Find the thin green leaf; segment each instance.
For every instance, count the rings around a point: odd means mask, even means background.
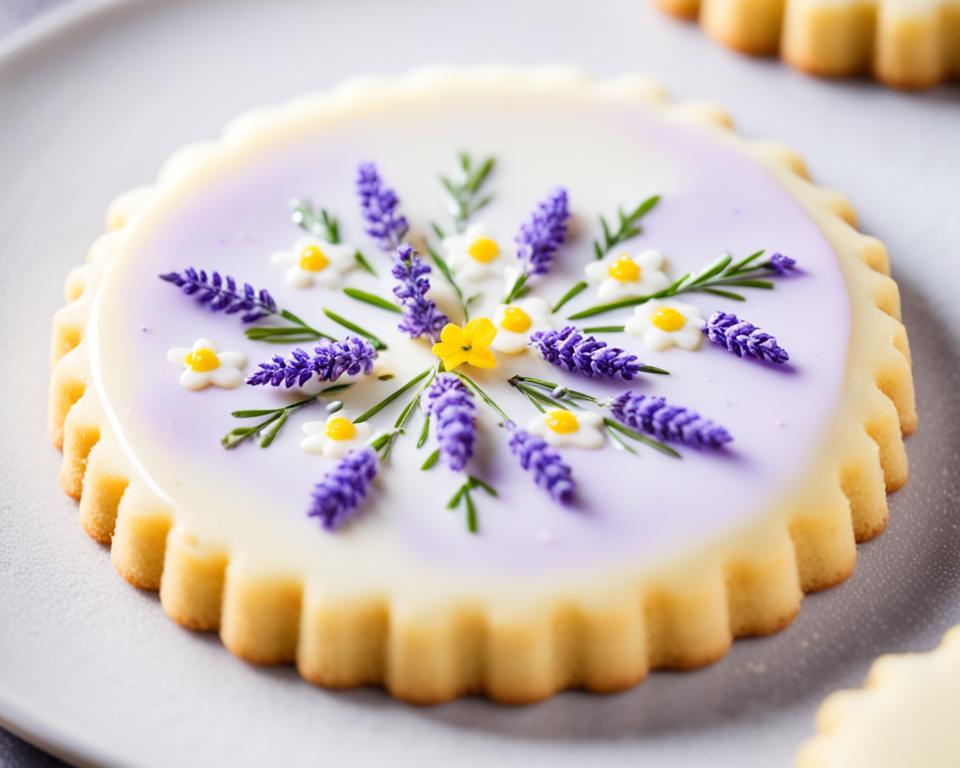
[[[607,427],[616,431],[623,435],[673,458],[682,458],[681,454],[668,445],[646,435],[642,433],[629,428],[608,417],[604,419],[604,423]]]
[[[377,276],[378,274],[374,268],[366,258],[361,251],[357,250],[354,254],[354,258],[361,268],[373,276]]]
[[[625,326],[620,326],[612,325],[610,326],[598,326],[586,327],[582,329],[582,333],[619,333],[625,331]]]
[[[430,428],[431,417],[429,412],[424,414],[424,416],[420,434],[416,445],[417,449],[421,449],[428,439]]]
[[[396,304],[376,295],[354,288],[343,288],[344,294],[351,298],[393,313],[399,314],[403,314],[402,308]]]
[[[340,325],[369,340],[377,350],[383,350],[387,348],[385,343],[372,333],[360,326],[350,321],[338,314],[327,308],[323,308],[323,312],[328,318]]]
[[[439,448],[433,451],[427,458],[423,463],[420,468],[422,471],[426,471],[432,468],[438,461],[440,456],[440,452]]]
[[[290,411],[285,409],[274,423],[272,427],[262,436],[260,443],[260,448],[268,448],[272,443],[281,429],[289,418]]]
[[[584,281],[580,281],[570,288],[551,309],[555,313],[559,311],[563,306],[583,291],[588,287],[588,283]]]

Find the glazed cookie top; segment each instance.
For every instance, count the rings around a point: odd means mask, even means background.
[[[239,122],[218,149],[197,154],[132,225],[100,288],[90,326],[94,377],[123,450],[191,531],[243,549],[243,556],[335,576],[410,560],[426,568],[477,574],[550,574],[623,561],[640,568],[701,546],[778,509],[822,449],[843,394],[851,311],[844,277],[818,222],[767,167],[724,133],[611,89],[542,87],[505,81],[495,86],[402,89],[301,103],[271,116]],[[569,325],[609,345],[599,351],[577,339]],[[292,347],[304,349],[310,370],[300,378]],[[554,312],[563,295],[581,283],[586,286]],[[239,282],[216,286],[213,271]],[[431,272],[410,276],[421,261]]]

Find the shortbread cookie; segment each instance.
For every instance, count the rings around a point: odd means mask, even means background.
[[[840,77],[871,74],[888,85],[911,89],[930,87],[946,79],[960,77],[960,0],[782,0],[655,0],[658,6],[675,15],[698,20],[709,35],[727,46],[752,55],[779,55],[796,68],[819,76]]]
[[[735,636],[769,634],[792,621],[803,593],[837,584],[854,568],[855,545],[886,526],[886,494],[906,482],[907,463],[901,436],[916,425],[907,339],[884,246],[856,231],[847,201],[808,182],[800,159],[778,145],[746,143],[732,133],[724,112],[706,105],[669,105],[656,87],[635,77],[596,84],[571,72],[486,70],[472,73],[425,72],[394,80],[365,80],[234,120],[219,140],[176,152],[154,186],[119,197],[108,215],[109,229],[66,283],[68,304],[55,315],[50,430],[64,454],[62,485],[80,504],[81,524],[95,539],[111,543],[113,564],[131,584],[159,591],[164,610],[183,626],[218,632],[231,652],[256,663],[295,662],[306,679],[332,688],[382,683],[396,697],[426,703],[480,691],[503,702],[533,702],[568,686],[610,692],[634,685],[653,668],[691,668],[719,659]]]
[[[856,766],[875,768],[914,766],[926,768],[952,768],[960,762],[960,731],[957,727],[957,707],[960,702],[960,626],[948,632],[939,648],[929,653],[883,656],[873,664],[863,690],[837,692],[826,699],[817,715],[818,734],[802,748],[798,758],[798,768],[846,768]]]

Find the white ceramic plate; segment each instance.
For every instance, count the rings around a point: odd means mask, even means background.
[[[859,683],[870,661],[880,652],[930,648],[960,616],[960,332],[960,180],[960,91],[944,89],[912,97],[867,84],[815,82],[769,62],[748,60],[709,44],[696,30],[658,16],[643,1],[390,0],[254,2],[189,2],[71,4],[0,46],[0,311],[3,365],[0,458],[0,721],[71,760],[135,766],[266,765],[478,765],[499,761],[527,765],[762,766],[785,765],[810,731],[816,704],[830,690]],[[187,633],[165,618],[154,595],[135,591],[114,574],[107,551],[89,540],[77,524],[75,506],[57,488],[58,453],[48,444],[45,426],[49,317],[60,303],[62,278],[99,232],[105,208],[114,193],[151,180],[163,159],[182,143],[213,136],[238,111],[324,87],[352,74],[395,71],[433,62],[569,63],[601,75],[639,69],[664,82],[678,97],[715,99],[731,108],[743,132],[754,137],[775,137],[803,152],[819,181],[847,192],[862,215],[864,228],[889,243],[902,291],[914,357],[922,426],[909,443],[913,478],[893,500],[889,531],[860,550],[860,563],[849,583],[808,599],[794,626],[771,638],[738,642],[730,656],[709,669],[689,674],[656,674],[633,692],[607,697],[565,693],[540,706],[507,710],[473,699],[427,710],[396,703],[377,690],[333,693],[309,687],[290,669],[257,669],[233,659],[213,637]]]

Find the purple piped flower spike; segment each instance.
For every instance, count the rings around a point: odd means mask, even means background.
[[[716,311],[709,317],[703,331],[710,341],[741,357],[751,357],[777,364],[784,364],[790,359],[787,351],[779,345],[775,337],[746,321],[740,320],[735,314]]]
[[[530,339],[532,344],[546,361],[567,371],[591,377],[617,378],[629,381],[635,378],[643,369],[636,355],[631,354],[620,348],[609,347],[606,342],[598,341],[592,336],[584,337],[575,326],[567,326],[560,330],[538,331],[531,335]]]
[[[275,354],[270,361],[259,364],[259,369],[247,379],[247,384],[257,386],[269,385],[276,387],[283,385],[287,388],[301,386],[315,375],[322,381],[334,381],[344,375],[370,374],[377,352],[370,343],[358,337],[349,336],[340,341],[330,341],[324,340],[317,344],[312,355],[299,348],[292,350],[289,360]]]
[[[781,253],[775,252],[768,261],[766,266],[779,276],[785,275],[789,272],[796,270],[796,260]]]
[[[222,312],[227,315],[241,313],[241,322],[250,323],[277,312],[278,308],[276,302],[268,291],[264,289],[257,291],[249,283],[238,284],[233,277],[214,271],[209,274],[205,271],[189,267],[182,272],[172,272],[159,275],[160,279],[179,287],[184,295],[195,297],[197,302],[206,306],[213,312]]]
[[[367,225],[366,230],[367,234],[377,241],[382,251],[389,252],[399,247],[408,229],[407,219],[398,211],[399,199],[394,191],[384,185],[376,165],[368,162],[360,164],[357,171],[356,186],[362,213]]]
[[[567,190],[558,187],[539,203],[527,222],[522,225],[515,240],[518,246],[517,255],[524,274],[541,276],[547,274],[552,264],[555,253],[563,243],[567,234],[567,223],[570,215]]]
[[[677,442],[699,448],[720,448],[733,439],[725,428],[684,407],[668,404],[664,398],[646,395],[636,392],[627,391],[615,398],[611,405],[611,412],[615,418],[631,428],[650,434],[661,440]]]
[[[311,505],[307,512],[308,516],[319,518],[324,528],[332,531],[350,517],[365,497],[372,481],[378,472],[379,466],[377,455],[373,449],[367,447],[351,451],[313,487]]]
[[[442,373],[437,376],[427,392],[427,410],[434,418],[436,426],[436,434],[442,456],[451,470],[462,471],[474,454],[476,439],[476,406],[473,395],[458,377],[449,373]]]
[[[435,303],[426,297],[431,284],[426,277],[432,270],[423,261],[413,247],[405,243],[397,249],[391,274],[400,282],[392,289],[404,310],[404,316],[397,328],[415,339],[425,334],[435,340],[448,321],[447,317],[437,309]]]
[[[509,447],[523,469],[532,473],[535,484],[546,491],[555,502],[569,503],[574,496],[575,486],[570,467],[563,461],[559,453],[542,439],[512,425],[508,425],[511,429]]]

